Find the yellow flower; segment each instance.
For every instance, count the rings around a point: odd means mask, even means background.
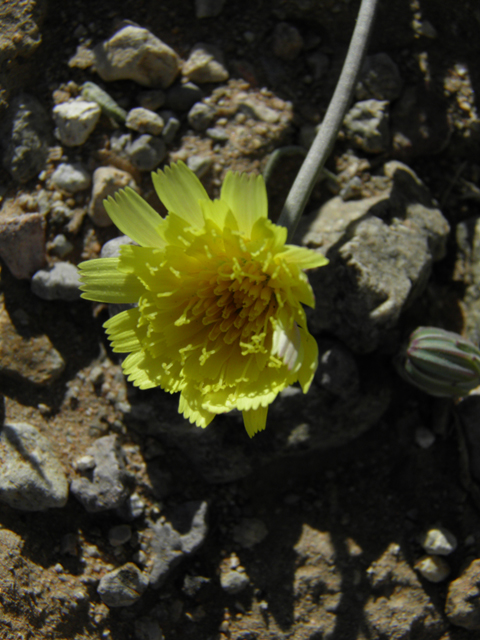
[[[180,392],[179,411],[194,424],[205,428],[216,415],[236,408],[242,411],[246,429],[250,437],[265,428],[268,406],[284,388],[298,381],[306,393],[317,367],[318,353],[315,339],[308,332],[303,304],[314,307],[314,295],[303,270],[324,265],[328,262],[324,256],[308,249],[286,244],[287,230],[272,223],[267,217],[267,196],[263,178],[228,172],[222,187],[220,198],[212,202],[195,174],[180,162],[152,175],[156,192],[169,212],[165,220],[135,192],[127,187],[105,202],[105,208],[117,227],[139,245],[122,245],[120,257],[91,260],[80,265],[84,299],[109,303],[139,303],[136,307],[118,314],[107,321],[105,326],[115,352],[129,353],[123,363],[123,371],[131,382],[142,389],[158,386],[171,393]]]

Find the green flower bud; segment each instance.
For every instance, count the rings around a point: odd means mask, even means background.
[[[402,355],[402,363],[399,368],[400,373],[404,379],[431,395],[440,397],[465,396],[473,389],[480,385],[480,351],[473,343],[456,333],[433,327],[419,327],[411,335]]]

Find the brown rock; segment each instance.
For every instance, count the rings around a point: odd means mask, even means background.
[[[405,560],[398,544],[392,543],[378,560],[372,564],[367,573],[373,592],[365,606],[365,617],[371,639],[389,638],[389,640],[407,640],[413,637],[434,637],[430,634],[439,633],[443,630],[442,618],[422,586],[415,573]]]
[[[445,611],[447,616],[452,624],[471,630],[480,630],[480,558],[472,561],[457,579],[450,583],[447,598]]]
[[[45,385],[51,383],[60,376],[65,367],[65,363],[59,352],[55,349],[46,335],[30,337],[24,337],[19,334],[11,321],[2,303],[0,307],[0,374],[15,379],[30,382],[37,385]]]

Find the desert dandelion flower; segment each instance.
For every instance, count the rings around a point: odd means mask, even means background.
[[[104,325],[115,352],[129,353],[123,363],[124,373],[133,384],[143,389],[159,386],[171,393],[180,392],[179,411],[194,424],[205,428],[216,415],[236,408],[242,411],[246,430],[250,436],[265,428],[268,406],[284,388],[298,381],[304,392],[308,390],[317,366],[318,354],[316,341],[308,332],[303,304],[314,307],[314,296],[304,270],[325,265],[328,259],[309,249],[285,244],[288,230],[272,223],[267,216],[267,196],[263,178],[228,172],[222,186],[220,198],[212,201],[193,172],[180,162],[153,174],[154,188],[169,213],[164,219],[133,190],[126,188],[104,202],[107,212],[117,227],[138,244],[122,246],[120,257],[90,260],[80,265],[84,299],[109,303],[138,303],[136,307],[110,318]]]

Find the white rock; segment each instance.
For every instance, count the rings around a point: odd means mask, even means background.
[[[213,46],[202,43],[198,43],[193,48],[183,68],[182,73],[185,77],[194,82],[198,83],[223,82],[229,78],[229,74],[224,64],[223,55],[219,49]]]
[[[54,186],[68,193],[73,194],[86,189],[91,185],[91,176],[81,164],[60,163],[51,177],[51,181]]]
[[[73,251],[74,247],[72,243],[66,238],[64,234],[58,234],[54,238],[49,245],[49,250],[54,254],[62,258],[63,258]]]
[[[103,202],[107,197],[112,195],[121,188],[128,186],[136,189],[136,184],[132,176],[126,172],[109,166],[107,167],[100,167],[95,170],[93,176],[93,180],[92,197],[89,206],[88,213],[95,225],[102,227],[106,227],[113,224],[104,207]]]
[[[426,555],[419,559],[415,564],[415,569],[427,580],[434,583],[440,582],[446,579],[450,573],[450,567],[444,559],[438,556]]]
[[[154,136],[159,135],[162,133],[164,126],[164,121],[157,113],[145,108],[139,107],[133,109],[128,112],[126,122],[126,127],[143,134],[150,134]]]
[[[94,129],[100,117],[101,109],[98,104],[80,99],[75,99],[55,106],[53,110],[53,118],[57,127],[55,133],[62,143],[66,146],[79,146],[85,143],[87,139]]]
[[[449,531],[442,527],[437,527],[429,530],[421,536],[420,543],[426,552],[430,554],[444,556],[451,554],[457,547],[457,538]]]
[[[134,26],[125,26],[108,40],[101,43],[94,48],[95,62],[97,72],[104,81],[127,80],[132,80],[143,86],[165,88],[171,85],[177,76],[179,69],[179,59],[176,52],[146,29]]]

